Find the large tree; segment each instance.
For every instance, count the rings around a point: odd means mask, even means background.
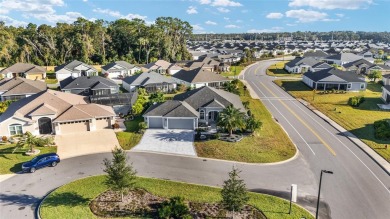
[[[227,107],[224,110],[219,113],[217,124],[221,127],[227,130],[228,130],[230,137],[232,134],[233,130],[243,128],[244,126],[244,118],[245,114],[231,105]]]

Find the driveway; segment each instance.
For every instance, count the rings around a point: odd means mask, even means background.
[[[138,145],[131,150],[136,151],[149,151],[163,153],[173,154],[177,154],[191,156],[197,156],[196,152],[193,145],[194,137],[194,130],[187,130],[177,129],[173,130],[157,129],[147,129]]]
[[[115,146],[119,146],[119,143],[117,139],[114,131],[110,129],[101,130],[90,132],[86,132],[67,134],[59,135],[55,137],[55,141],[58,146],[57,153],[60,155],[61,159],[78,156],[90,154],[110,152]]]

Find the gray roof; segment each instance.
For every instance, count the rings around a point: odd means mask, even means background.
[[[109,79],[98,76],[83,76],[75,78],[71,77],[69,77],[61,81],[60,82],[60,86],[62,90],[81,89],[85,89],[89,88],[93,90],[100,89],[109,89],[112,87],[119,87],[115,82]]]
[[[13,95],[26,94],[33,94],[38,93],[47,89],[47,87],[46,83],[42,82],[43,81],[24,79],[26,78],[15,77],[17,78],[5,79],[1,80],[0,83],[0,91],[1,91],[5,92],[1,95],[4,96]]]
[[[312,51],[304,53],[303,56],[304,57],[325,57],[329,56],[329,54],[325,52],[320,50],[315,50],[317,51]]]
[[[195,83],[210,82],[214,82],[229,81],[231,80],[220,75],[202,68],[197,68],[192,70],[187,71],[185,70],[181,70],[172,76],[176,78],[185,81],[189,83]]]
[[[344,68],[349,68],[353,66],[356,66],[357,67],[363,64],[364,64],[370,67],[374,65],[374,64],[370,62],[365,59],[362,58],[353,62],[348,63],[343,65]]]
[[[167,77],[163,75],[153,72],[146,72],[144,73],[143,73],[131,76],[124,78],[124,80],[123,81],[130,85],[137,86],[145,86],[149,84],[163,83],[167,83],[171,84],[175,83],[173,79],[171,77]]]
[[[384,89],[388,91],[390,91],[390,85],[387,85],[383,86]]]
[[[339,54],[338,54],[326,57],[326,59],[339,60],[343,62],[352,62],[360,59],[363,57],[354,54],[352,53],[341,53]]]
[[[84,65],[91,69],[92,69],[97,72],[97,71],[94,67],[84,63],[77,60],[73,60],[73,61],[60,65],[56,67],[55,66],[55,70],[56,72],[64,68],[70,71],[74,71],[76,67],[80,65]]]
[[[102,69],[106,70],[106,71],[110,69],[116,65],[118,65],[122,67],[124,69],[129,70],[135,67],[136,67],[136,66],[129,63],[125,61],[114,61],[116,62],[112,62],[104,66],[102,66]]]
[[[144,116],[156,116],[175,117],[198,117],[199,113],[192,107],[187,103],[185,102],[174,100],[168,100],[168,101],[161,103],[155,104],[148,108],[146,112],[145,111]]]
[[[319,63],[319,61],[311,57],[303,58],[298,57],[293,60],[287,63],[286,62],[286,66],[292,67],[301,65],[302,64],[308,65],[309,66],[313,66]]]
[[[45,73],[46,71],[45,69],[39,66],[34,65],[29,63],[17,63],[13,65],[0,71],[1,74],[14,73]]]
[[[347,82],[345,83],[354,82],[365,82],[363,78],[362,80],[355,72],[347,71],[343,71],[333,68],[329,68],[331,69],[326,69],[315,72],[308,72],[303,75],[305,76],[316,82],[321,81],[322,81],[327,78],[335,82]],[[331,76],[337,76],[335,77],[329,77]]]

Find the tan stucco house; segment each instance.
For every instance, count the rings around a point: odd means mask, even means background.
[[[27,79],[36,80],[43,80],[46,76],[46,71],[44,68],[28,63],[17,63],[13,65],[0,71],[1,76],[4,78],[22,77]]]

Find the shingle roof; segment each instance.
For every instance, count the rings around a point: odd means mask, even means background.
[[[326,57],[326,59],[339,60],[343,62],[351,62],[361,59],[361,56],[358,56],[352,53],[341,53],[339,54],[338,54]]]
[[[135,65],[133,65],[125,61],[114,61],[116,62],[112,62],[104,66],[102,66],[102,69],[106,70],[106,71],[115,66],[116,65],[118,65],[122,67],[127,70],[131,69],[135,67]]]
[[[29,116],[48,115],[52,115],[56,114],[57,110],[53,107],[52,107],[49,105],[44,103],[42,104],[37,108],[30,113]]]
[[[388,91],[390,91],[390,85],[387,85],[383,86],[384,89]]]
[[[97,72],[97,71],[94,67],[84,63],[77,60],[73,60],[73,61],[60,65],[56,67],[55,66],[55,70],[56,72],[64,68],[70,71],[74,71],[75,68],[80,65],[84,65],[91,69],[92,69]]]
[[[231,80],[208,70],[200,68],[197,68],[192,70],[186,71],[187,70],[182,70],[176,73],[173,77],[185,81],[189,83],[193,83],[210,82],[214,82],[229,81]]]
[[[286,62],[286,66],[292,67],[301,65],[302,64],[303,64],[310,66],[314,66],[314,65],[319,63],[319,61],[311,57],[303,58],[298,57],[293,60],[287,63]]]
[[[1,74],[14,73],[45,73],[46,71],[45,69],[39,66],[34,65],[29,63],[17,63],[13,65],[0,71]]]
[[[15,77],[17,78],[5,79],[0,81],[0,91],[6,91],[1,95],[5,96],[9,95],[28,94],[33,94],[38,93],[47,89],[47,87],[46,83],[42,82],[43,81],[24,79],[26,78]]]
[[[352,82],[364,82],[364,80],[360,78],[359,77],[356,73],[348,71],[342,71],[337,69],[331,68],[330,69],[326,69],[315,72],[308,72],[303,75],[307,77],[314,81],[322,81],[325,79],[328,81],[334,81],[341,82],[339,81]]]
[[[77,120],[84,120],[94,118],[104,117],[111,116],[115,116],[115,114],[112,109],[110,110],[107,108],[97,104],[77,104],[79,105],[74,105],[64,112],[53,121],[56,122],[72,121]]]
[[[166,83],[173,84],[174,82],[174,80],[172,78],[164,76],[160,74],[153,72],[146,72],[144,73],[143,73],[131,76],[124,78],[124,80],[123,81],[130,85],[137,86],[145,86],[149,84],[162,83]]]
[[[157,116],[176,117],[198,117],[199,113],[192,107],[187,103],[180,101],[174,100],[170,100],[163,103],[159,103],[151,106],[148,109],[144,114],[144,116]]]
[[[353,62],[348,63],[342,66],[345,68],[349,68],[353,66],[357,66],[357,67],[363,64],[364,64],[370,67],[374,65],[374,64],[370,62],[365,59],[361,59],[357,60]]]
[[[75,78],[71,77],[69,77],[61,81],[60,82],[60,86],[62,90],[81,89],[85,89],[89,88],[94,90],[95,89],[109,89],[112,87],[118,87],[118,85],[113,81],[109,79],[98,76],[83,76]]]
[[[329,56],[329,54],[325,52],[320,50],[315,50],[317,51],[312,51],[304,53],[303,56],[304,57],[325,57]]]

